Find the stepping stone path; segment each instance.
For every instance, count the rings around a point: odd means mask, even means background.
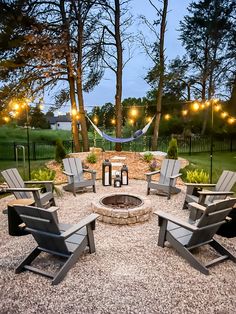
[[[121,168],[123,165],[126,159],[126,157],[122,156],[115,156],[111,158],[112,172],[112,176],[115,176],[115,174],[118,170],[120,173]]]

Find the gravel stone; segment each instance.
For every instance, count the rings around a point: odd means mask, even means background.
[[[60,314],[64,313],[87,314],[108,314],[113,313],[122,314],[126,313],[149,314],[157,313],[174,314],[186,313],[233,314],[236,308],[236,264],[231,261],[227,261],[210,268],[210,275],[206,276],[194,269],[170,246],[162,248],[157,245],[159,229],[157,216],[152,214],[148,221],[129,225],[116,225],[104,223],[98,220],[94,234],[96,247],[96,253],[92,254],[84,253],[69,272],[63,281],[57,286],[52,286],[49,279],[26,271],[20,274],[15,274],[14,270],[20,262],[35,246],[35,241],[31,235],[20,237],[12,237],[8,235],[7,216],[1,212],[13,197],[11,196],[0,200],[0,296],[0,313],[39,313]],[[72,193],[64,192],[61,198],[56,197],[56,202],[60,209],[58,213],[60,222],[69,223],[76,223],[81,219],[92,212],[91,202],[96,201],[106,194],[118,192],[114,187],[103,187],[99,179],[96,183],[97,193],[87,192],[77,194],[75,198]],[[160,209],[182,218],[188,217],[188,211],[182,210],[185,194],[185,187],[181,184],[182,191],[169,200],[165,197],[152,194],[146,197],[146,182],[142,180],[131,180],[128,186],[120,187],[119,192],[136,194],[149,199],[153,211]],[[56,259],[45,254],[36,262],[52,271],[60,265]],[[196,250],[196,255],[201,261],[205,261],[215,254],[208,246]],[[235,255],[236,251],[236,238],[229,239],[217,236],[215,237]]]

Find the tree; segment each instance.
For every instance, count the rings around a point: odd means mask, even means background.
[[[149,45],[143,36],[141,40],[144,48],[148,56],[151,58],[155,65],[153,70],[158,72],[158,79],[156,93],[156,117],[154,121],[154,126],[152,140],[152,150],[157,150],[157,145],[160,123],[161,118],[162,100],[163,90],[165,74],[165,68],[164,43],[166,27],[166,21],[168,4],[168,0],[162,0],[163,8],[159,9],[152,0],[149,0],[149,2],[154,9],[158,18],[152,23],[144,17],[141,17],[144,23],[155,36],[155,42]],[[160,28],[159,33],[156,28],[159,24]]]
[[[68,93],[72,111],[72,129],[76,150],[79,150],[79,143],[77,123],[77,102],[78,102],[84,150],[88,150],[88,138],[83,99],[83,90],[89,91],[98,83],[102,75],[103,71],[99,65],[100,52],[99,47],[94,40],[94,33],[97,32],[96,25],[100,15],[100,11],[95,7],[96,1],[88,0],[70,1],[70,3],[64,0],[56,1],[48,1],[41,0],[37,1],[13,1],[9,5],[9,1],[1,1],[5,11],[2,24],[7,25],[10,19],[16,16],[20,16],[27,17],[26,22],[14,23],[10,30],[6,27],[2,34],[0,41],[2,42],[7,39],[8,44],[0,53],[4,58],[1,64],[1,76],[5,76],[6,81],[14,80],[15,84],[19,90],[24,90],[24,94],[31,93],[36,94],[47,87],[51,89],[56,86],[60,88],[60,82],[68,81],[68,88],[65,89],[65,93]],[[13,40],[19,32],[19,39],[16,46],[12,49]],[[24,27],[27,21],[29,27]]]
[[[221,87],[231,66],[233,61],[235,65],[235,55],[233,60],[229,53],[229,35],[235,28],[235,24],[232,20],[232,17],[235,13],[235,7],[236,5],[234,0],[203,0],[201,1],[191,3],[188,9],[189,13],[180,24],[181,40],[186,49],[188,58],[193,69],[197,75],[201,93],[199,97],[203,101],[210,99],[216,94],[216,89]],[[208,118],[208,110],[206,110],[206,114],[203,122],[202,131],[202,135],[205,131]]]
[[[31,115],[30,113],[31,118],[30,123],[31,127],[39,128],[43,129],[47,129],[50,128],[50,125],[46,117],[42,111],[41,110],[39,104],[31,109]]]
[[[115,103],[116,121],[116,137],[122,137],[122,84],[123,68],[128,60],[124,61],[123,53],[124,49],[124,42],[131,39],[131,35],[126,33],[126,29],[130,26],[131,22],[131,16],[127,14],[128,10],[127,5],[129,1],[127,0],[105,0],[102,1],[105,12],[103,19],[104,22],[102,26],[103,28],[102,44],[104,51],[104,61],[106,66],[115,73],[116,81]],[[121,144],[116,142],[116,150],[119,151],[121,150]]]

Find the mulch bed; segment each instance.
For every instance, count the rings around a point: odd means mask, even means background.
[[[101,180],[102,176],[102,163],[105,159],[109,159],[111,161],[111,157],[126,157],[125,161],[113,160],[112,162],[120,162],[126,164],[128,168],[129,178],[132,179],[146,180],[145,172],[150,172],[149,167],[150,162],[146,162],[143,157],[141,153],[135,152],[125,152],[107,151],[105,152],[95,152],[97,156],[97,162],[93,164],[89,163],[86,159],[89,153],[90,152],[75,153],[68,155],[71,157],[77,157],[81,159],[84,166],[97,172],[96,178]],[[56,175],[55,180],[56,184],[67,182],[67,178],[62,172],[62,168],[63,166],[55,161],[50,161],[47,165],[48,168],[56,171]],[[160,167],[162,161],[164,157],[155,155],[154,156],[153,160],[155,160]],[[181,159],[182,167],[186,167],[187,161]]]

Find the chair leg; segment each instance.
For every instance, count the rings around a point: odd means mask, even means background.
[[[86,236],[85,238],[79,246],[67,260],[61,268],[54,277],[52,281],[52,285],[56,285],[61,282],[66,275],[67,273],[77,261],[78,259],[85,249],[87,244],[87,241]]]
[[[90,224],[88,225],[87,226],[87,231],[88,241],[89,251],[90,253],[94,253],[95,251],[95,245],[93,232],[91,224]]]
[[[233,261],[235,264],[236,262],[236,257],[232,254],[224,247],[217,241],[213,239],[212,242],[209,243],[209,245],[213,247],[216,251],[222,255],[227,255],[229,259]]]
[[[150,193],[150,188],[148,186],[147,191],[147,195],[151,194]]]
[[[162,218],[162,217],[157,218],[159,219],[159,224],[160,228],[158,242],[158,246],[164,247],[164,245],[166,238],[166,233],[167,225],[168,221],[167,220]]]
[[[202,273],[206,275],[209,275],[209,270],[196,259],[191,252],[180,243],[167,231],[166,235],[166,239],[177,251],[191,266]]]
[[[26,265],[30,265],[33,260],[41,253],[41,249],[40,251],[38,248],[37,246],[21,263],[15,270],[15,273],[19,273],[23,271],[24,271],[24,266]]]
[[[93,186],[93,192],[96,193],[95,183]]]

